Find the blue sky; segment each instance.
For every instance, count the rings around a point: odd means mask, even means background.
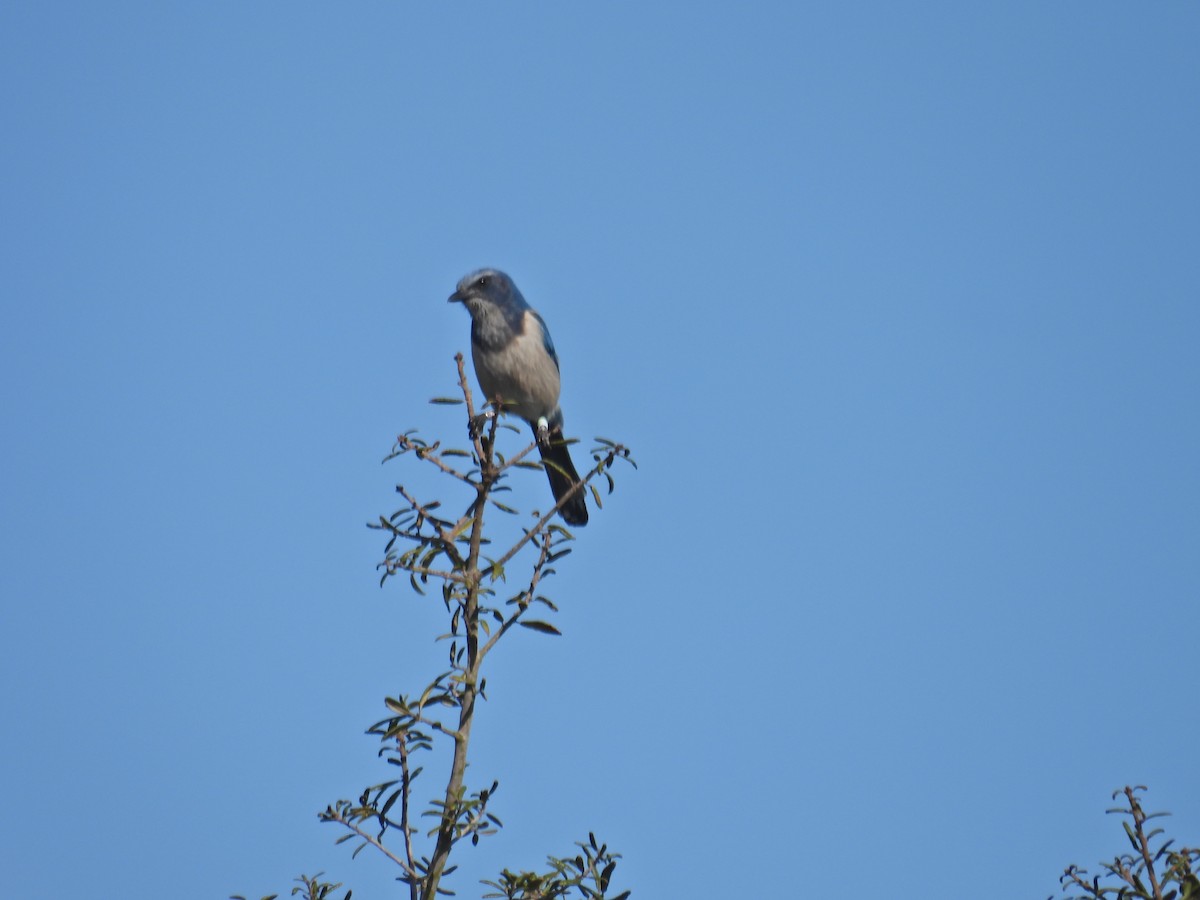
[[[398,896],[383,860],[350,856],[316,810],[389,776],[362,730],[382,714],[382,696],[417,688],[442,665],[437,602],[376,581],[383,543],[363,523],[395,508],[394,483],[439,489],[406,463],[378,464],[400,430],[460,439],[457,413],[425,401],[453,390],[453,353],[467,348],[468,318],[444,301],[462,273],[485,264],[506,268],[549,323],[562,359],[567,431],[625,440],[640,464],[586,529],[552,585],[564,638],[515,633],[495,657],[472,777],[499,781],[504,832],[462,857],[453,888],[466,898],[503,865],[532,867],[593,830],[625,856],[617,880],[637,897],[852,896],[883,880],[895,897],[1047,897],[1066,863],[1091,864],[1124,848],[1118,823],[1102,815],[1112,789],[1141,781],[1183,842],[1200,842],[1195,646],[1200,588],[1200,111],[1200,3],[763,4],[12,3],[0,8],[1,99],[0,384],[8,426],[0,450],[3,673],[0,788],[10,810],[4,878],[14,897],[285,895],[295,874],[323,870],[364,897]],[[545,482],[531,475],[517,485],[526,506],[544,503]]]

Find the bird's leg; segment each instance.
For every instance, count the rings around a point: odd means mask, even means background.
[[[547,418],[543,416],[538,418],[534,426],[535,435],[537,442],[541,447],[545,447],[549,446],[549,424]]]

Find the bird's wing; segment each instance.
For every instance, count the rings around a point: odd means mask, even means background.
[[[547,353],[554,362],[556,368],[559,368],[559,360],[549,331],[544,320],[536,311],[528,310],[526,315],[531,316],[535,320],[540,328],[544,347]]]

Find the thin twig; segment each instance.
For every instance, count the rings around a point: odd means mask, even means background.
[[[400,827],[403,837],[406,858],[408,863],[408,869],[411,873],[416,871],[412,839],[412,831],[409,819],[409,805],[412,780],[408,763],[408,756],[409,752],[405,736],[401,736],[397,741],[398,745],[402,777],[401,782],[401,812]],[[415,879],[409,882],[410,900],[419,900],[419,882]]]
[[[455,524],[454,528],[449,533],[439,524],[442,520],[434,515],[401,485],[397,485],[397,489],[414,510],[418,512],[422,519],[429,522],[438,532],[437,536],[444,550],[456,567],[461,567],[463,560],[455,545],[455,537],[459,534],[457,530],[462,520]]]
[[[375,847],[398,865],[411,877],[419,880],[420,877],[414,869],[410,868],[406,862],[391,852],[382,842],[363,830],[358,824],[344,818],[338,813],[330,820],[340,823]]]
[[[1144,831],[1143,825],[1146,820],[1146,816],[1131,786],[1125,786],[1124,792],[1130,804],[1130,811],[1134,820],[1139,849],[1152,886],[1154,900],[1162,900],[1161,889],[1154,868],[1149,843]]]
[[[424,568],[417,566],[411,566],[400,563],[386,563],[385,567],[390,574],[395,574],[402,571],[424,576],[434,577],[457,583],[465,583],[466,579],[459,573]]]
[[[548,523],[574,495],[578,491],[582,491],[587,484],[613,462],[622,448],[617,447],[612,450],[583,478],[568,491],[553,508],[543,515],[539,519],[512,548],[495,562],[493,566],[502,566],[509,561],[534,537],[542,533]]]
[[[465,483],[472,483],[468,474],[461,471],[443,462],[443,454],[438,452],[442,443],[438,441],[431,445],[425,445],[406,434],[396,436],[396,446],[400,447],[400,451],[387,458],[393,458],[404,452],[412,452],[420,459],[431,463],[443,472]]]
[[[541,578],[544,567],[550,556],[550,542],[548,533],[543,533],[543,541],[539,558],[534,567],[534,573],[531,579],[528,589],[521,594],[517,611],[502,623],[500,627],[491,637],[480,651],[481,660],[487,654],[498,641],[519,619],[529,607]]]

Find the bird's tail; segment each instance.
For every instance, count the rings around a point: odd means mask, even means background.
[[[569,453],[568,445],[564,442],[561,428],[555,427],[550,430],[547,441],[537,441],[545,469],[556,503],[581,481]],[[569,525],[578,526],[586,525],[588,521],[588,512],[584,495],[585,489],[581,488],[560,508],[560,513],[564,521]]]

